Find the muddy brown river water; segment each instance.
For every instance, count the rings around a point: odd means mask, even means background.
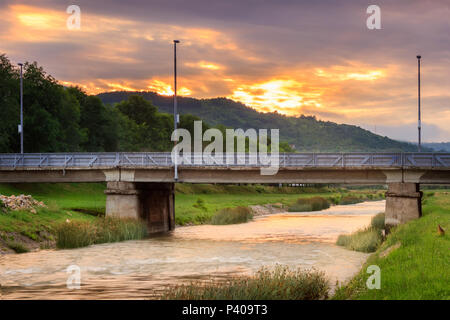
[[[257,217],[251,222],[243,224],[220,226],[207,225],[179,227],[171,234],[146,240],[97,245],[73,250],[45,250],[22,254],[0,256],[0,299],[149,299],[159,290],[171,285],[213,278],[225,279],[230,276],[242,274],[252,274],[263,266],[286,265],[293,267],[314,268],[324,271],[331,283],[344,282],[357,273],[369,255],[352,251],[334,245],[338,234],[349,233],[370,224],[371,217],[384,210],[385,201],[375,201],[345,206],[335,206],[319,212],[283,213]],[[66,271],[69,265],[77,265],[81,271],[81,289],[68,289],[66,283],[69,275]]]

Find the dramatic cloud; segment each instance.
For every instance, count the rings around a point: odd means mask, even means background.
[[[0,2],[0,52],[4,52],[14,61],[36,61],[65,85],[78,84],[91,93],[119,90],[151,90],[167,95],[172,95],[173,48],[172,39],[179,39],[179,94],[200,97],[226,96],[264,112],[277,111],[288,115],[313,114],[322,119],[359,125],[381,134],[404,140],[415,140],[417,121],[417,62],[415,56],[420,53],[423,57],[422,100],[425,141],[450,140],[448,125],[450,121],[450,8],[448,0],[429,1],[417,0],[378,1],[381,11],[381,30],[369,30],[366,26],[368,1],[323,0],[319,1],[283,0],[264,1],[250,0],[231,1],[181,0],[121,1],[117,0],[77,1],[81,9],[81,30],[68,30],[66,26],[68,2],[54,0],[4,1]]]

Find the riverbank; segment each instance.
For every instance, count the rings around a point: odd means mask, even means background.
[[[0,184],[0,194],[7,195],[13,195],[25,194],[45,203],[47,208],[38,208],[36,213],[25,211],[11,211],[7,214],[0,212],[0,253],[19,253],[43,249],[56,248],[58,225],[69,222],[76,227],[94,224],[104,216],[106,198],[104,194],[105,185],[101,183],[69,183],[55,184],[47,183],[45,184]],[[249,207],[254,215],[261,215],[284,211],[301,199],[308,199],[316,197],[321,197],[332,203],[336,203],[336,199],[345,199],[350,197],[361,200],[378,197],[383,191],[371,190],[349,190],[341,188],[280,187],[256,185],[210,185],[176,184],[176,201],[175,208],[177,226],[210,223],[215,214],[228,208]],[[86,243],[96,243],[96,239]]]
[[[288,267],[292,270],[316,270],[324,272],[330,284],[330,290],[336,282],[342,283],[352,278],[366,261],[368,254],[347,250],[333,244],[340,233],[350,233],[369,224],[372,216],[384,208],[384,200],[345,206],[333,206],[323,212],[295,213],[280,213],[256,217],[247,223],[223,225],[206,224],[181,227],[167,234],[142,240],[100,244],[69,250],[44,250],[29,253],[3,256],[0,260],[0,273],[2,277],[3,299],[157,299],[162,290],[184,284],[234,280],[243,280],[245,285],[247,277],[255,276],[261,268],[272,269],[279,265]],[[67,267],[75,264],[81,268],[81,290],[67,290]],[[300,287],[301,278],[288,275],[296,289]],[[272,276],[264,279],[270,281],[278,279]]]
[[[336,292],[334,299],[378,300],[431,299],[446,300],[450,299],[450,286],[448,280],[450,276],[450,236],[450,192],[443,190],[436,190],[433,195],[426,198],[423,204],[423,217],[394,228],[383,243],[375,253],[371,255],[356,277],[347,284],[339,288]],[[370,275],[366,271],[371,264],[379,267],[381,271],[381,289],[367,289],[366,282]],[[438,231],[438,226],[446,230],[445,235]]]

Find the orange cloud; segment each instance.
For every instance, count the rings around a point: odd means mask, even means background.
[[[228,98],[238,101],[253,107],[258,110],[265,112],[272,112],[277,111],[284,114],[298,114],[299,109],[305,105],[320,107],[319,97],[320,99],[320,93],[305,92],[303,83],[290,79],[274,79],[266,82],[244,85],[239,86]]]
[[[161,95],[164,95],[169,96],[174,95],[174,91],[171,85],[168,84],[163,81],[159,80],[151,80],[151,83],[149,84],[147,88],[151,91],[153,91]],[[180,87],[182,88],[177,89],[177,94],[183,96],[188,96],[192,93],[189,89],[185,87]]]
[[[204,69],[215,70],[223,69],[223,66],[218,65],[211,62],[201,61],[195,63],[189,62],[185,63],[186,66],[191,67]]]

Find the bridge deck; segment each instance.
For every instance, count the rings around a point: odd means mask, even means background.
[[[59,169],[70,168],[74,169],[123,168],[165,168],[174,166],[170,152],[148,152],[146,153],[44,153],[22,154],[0,154],[0,170],[51,168]],[[357,168],[377,167],[382,168],[423,168],[450,169],[450,153],[279,153],[279,168],[297,168],[301,167],[308,168],[344,168],[348,167]],[[221,167],[225,168],[232,167],[259,167],[266,166],[256,154],[233,154],[231,164],[225,153],[220,159],[212,157],[204,157],[200,154],[193,153],[189,156],[184,156],[185,162],[177,166],[182,167]]]

